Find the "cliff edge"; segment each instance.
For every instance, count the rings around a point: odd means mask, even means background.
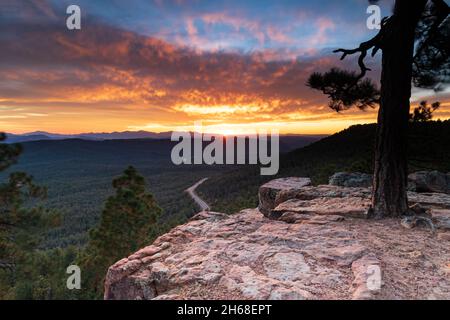
[[[245,210],[232,215],[214,212],[200,212],[185,224],[176,227],[159,238],[151,245],[118,262],[109,268],[105,282],[105,299],[450,299],[450,195],[442,193],[422,193],[408,192],[410,205],[419,204],[427,209],[438,231],[433,233],[425,226],[408,229],[398,220],[390,219],[375,221],[365,219],[370,200],[370,188],[344,187],[332,185],[311,186],[308,178],[282,178],[270,182],[260,187],[260,203],[258,208]]]

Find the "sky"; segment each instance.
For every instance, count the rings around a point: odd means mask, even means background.
[[[256,129],[277,129],[282,133],[314,134],[333,133],[354,124],[375,122],[376,110],[353,110],[337,113],[328,108],[327,97],[304,85],[311,72],[325,71],[335,66],[357,70],[354,57],[342,61],[332,51],[337,48],[354,48],[377,32],[366,27],[368,0],[317,0],[313,1],[287,0],[270,1],[214,0],[126,0],[69,0],[0,0],[0,131],[22,133],[40,130],[58,133],[104,132],[145,130],[149,131],[192,130],[195,122],[201,121],[206,131],[221,133],[241,133]],[[435,117],[443,119],[450,118],[450,91],[439,93],[413,89],[412,106],[424,98],[432,102],[439,100],[444,104]],[[81,30],[68,30],[66,26],[66,8],[72,4],[79,5],[82,14]],[[379,82],[380,55],[367,61],[372,70],[368,76]],[[393,1],[385,0],[379,3],[384,17],[390,14]]]

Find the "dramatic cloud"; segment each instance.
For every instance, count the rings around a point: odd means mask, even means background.
[[[328,69],[332,66],[355,67],[351,60],[340,62],[327,46],[334,42],[333,35],[342,25],[339,17],[314,15],[311,7],[295,8],[287,16],[300,20],[291,25],[274,14],[276,19],[263,21],[264,12],[259,16],[249,16],[249,7],[245,7],[240,13],[232,14],[229,9],[218,12],[202,7],[197,10],[186,9],[183,1],[170,4],[152,1],[153,8],[167,13],[167,19],[180,18],[174,27],[181,30],[170,33],[167,25],[158,25],[156,32],[136,31],[140,15],[133,22],[113,19],[117,13],[115,2],[96,2],[98,7],[87,3],[81,31],[70,31],[65,28],[65,16],[64,1],[57,4],[43,1],[7,1],[0,17],[0,123],[8,131],[24,131],[38,129],[65,131],[123,130],[130,128],[144,128],[157,130],[191,125],[195,119],[213,125],[227,124],[237,127],[248,125],[268,126],[276,124],[285,130],[300,132],[330,132],[351,124],[374,120],[374,111],[363,112],[351,111],[343,115],[334,114],[327,107],[327,98],[303,85],[310,73]],[[222,49],[212,44],[215,35],[225,45],[231,38],[239,40]],[[253,50],[238,44],[254,42]],[[372,76],[376,79],[378,75],[376,59]],[[136,1],[145,7],[149,2]],[[309,123],[316,123],[314,130]]]

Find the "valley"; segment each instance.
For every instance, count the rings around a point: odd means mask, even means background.
[[[146,178],[148,189],[155,197],[163,212],[160,222],[171,226],[181,223],[198,211],[198,207],[185,190],[204,177],[213,177],[219,174],[224,174],[243,166],[231,165],[174,165],[171,160],[171,151],[176,143],[166,139],[133,139],[89,140],[79,139],[62,139],[30,141],[21,143],[23,151],[18,163],[0,174],[0,179],[5,179],[10,172],[23,171],[32,175],[38,184],[48,188],[48,197],[42,204],[61,213],[63,217],[61,226],[50,230],[44,243],[44,248],[65,247],[69,245],[83,246],[86,242],[89,229],[97,224],[104,202],[113,192],[111,184],[112,179],[120,175],[127,166],[132,165]],[[285,152],[318,140],[316,136],[286,136],[280,138],[280,149]]]
[[[280,155],[280,172],[275,176],[261,176],[259,165],[173,165],[170,159],[171,150],[176,143],[169,140],[149,139],[91,141],[78,139],[34,141],[22,143],[24,151],[18,163],[2,174],[0,178],[4,178],[11,171],[24,171],[33,175],[38,183],[48,187],[48,197],[44,204],[63,213],[62,225],[49,231],[44,246],[48,248],[63,247],[70,245],[83,246],[87,239],[87,231],[97,224],[104,201],[112,194],[111,180],[132,164],[147,180],[148,190],[154,194],[159,205],[163,210],[162,222],[173,226],[183,222],[198,211],[198,206],[188,194],[184,191],[205,177],[210,177],[196,188],[197,195],[208,204],[211,210],[230,213],[257,206],[257,191],[260,185],[277,177],[296,176],[309,176],[315,184],[327,183],[329,176],[338,171],[356,171],[372,173],[372,155],[375,125],[355,126],[301,148],[288,152],[292,146],[308,142],[304,139],[296,140],[290,136],[280,137],[280,149],[285,152]],[[413,124],[410,133],[410,158],[409,163],[411,171],[435,169],[444,172],[450,172],[450,121]]]

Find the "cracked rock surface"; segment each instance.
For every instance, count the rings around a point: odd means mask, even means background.
[[[105,282],[105,299],[353,299],[450,299],[450,239],[447,228],[450,220],[450,206],[446,206],[444,195],[416,196],[416,201],[425,196],[434,218],[441,222],[437,235],[431,235],[427,228],[404,229],[398,220],[390,219],[375,221],[365,219],[360,208],[365,208],[370,190],[362,188],[345,188],[333,186],[299,186],[300,180],[296,179],[291,182],[284,180],[287,190],[276,184],[276,190],[265,189],[265,194],[271,197],[272,207],[266,207],[266,214],[273,214],[269,219],[257,209],[248,209],[232,215],[213,212],[201,212],[184,225],[180,225],[158,239],[151,245],[118,262],[109,268]],[[283,202],[275,204],[275,199],[283,198]]]

